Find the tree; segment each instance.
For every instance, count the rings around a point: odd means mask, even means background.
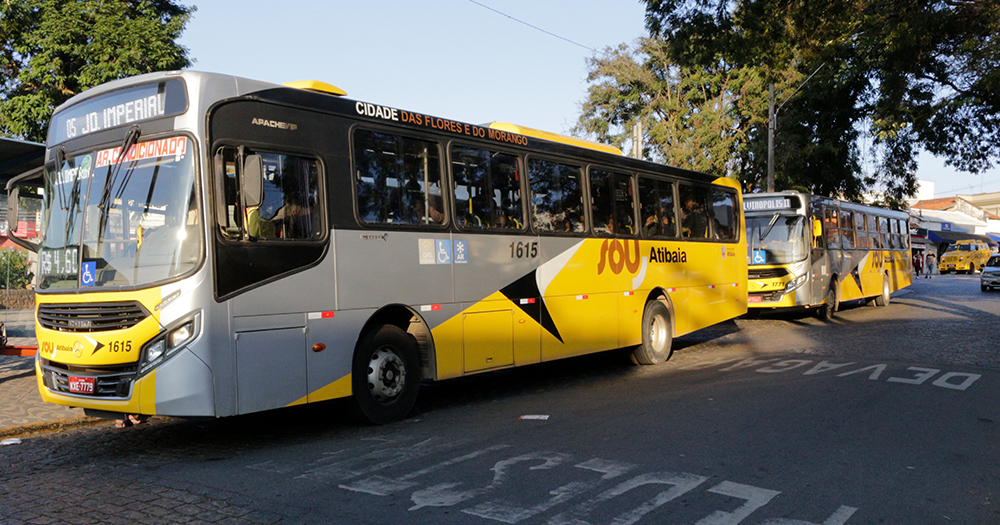
[[[623,147],[631,136],[631,126],[637,122],[642,124],[645,138],[644,157],[660,162],[723,176],[740,174],[740,165],[733,160],[745,153],[746,137],[752,128],[766,122],[766,112],[761,116],[739,110],[747,104],[760,106],[758,98],[765,86],[752,69],[734,69],[719,65],[715,67],[681,67],[671,62],[664,41],[654,38],[642,38],[633,49],[624,44],[590,60],[589,95],[574,133],[595,135],[598,140]]]
[[[25,289],[31,282],[34,276],[29,270],[28,258],[27,253],[22,250],[12,249],[0,250],[0,288],[9,289]]]
[[[13,0],[0,3],[0,134],[44,143],[47,125],[55,107],[82,91],[109,81],[148,72],[179,69],[190,66],[187,49],[176,42],[195,8],[178,5],[172,0]]]
[[[589,96],[574,132],[623,147],[629,139],[632,125],[640,121],[644,131],[644,157],[656,161],[740,180],[746,192],[763,187],[767,170],[767,125],[768,83],[775,82],[779,93],[791,94],[807,76],[796,66],[769,75],[766,69],[752,65],[736,66],[722,59],[703,64],[692,62],[683,64],[673,58],[669,44],[659,37],[639,39],[634,48],[622,45],[590,60]],[[863,187],[852,175],[859,164],[851,106],[830,109],[804,104],[788,108],[779,115],[780,139],[777,159],[779,188],[795,188],[814,193],[859,196]],[[813,101],[821,105],[841,98],[854,88],[830,76],[811,79]]]
[[[824,78],[815,79],[836,90],[836,96],[811,82],[789,105],[785,116],[811,114],[812,119],[794,121],[793,126],[809,123],[817,134],[826,136],[818,146],[840,143],[839,150],[857,142],[850,136],[864,130],[875,151],[875,170],[865,177],[858,166],[852,168],[856,187],[883,186],[890,201],[914,193],[916,154],[922,147],[959,169],[975,173],[994,166],[1000,158],[1000,53],[997,40],[1000,29],[1000,0],[818,0],[807,2],[792,0],[647,0],[647,29],[668,41],[670,58],[685,66],[712,64],[721,60],[735,67],[757,67],[770,82],[792,68],[807,71],[826,63]],[[820,116],[839,113],[837,118],[825,123]],[[799,159],[804,151],[797,146],[792,152]]]

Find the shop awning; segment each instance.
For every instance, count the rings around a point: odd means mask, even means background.
[[[936,231],[932,230],[928,230],[928,239],[935,243],[943,243],[950,244],[960,240],[977,240],[985,242],[992,246],[999,246],[998,241],[986,235],[973,234],[964,232]]]

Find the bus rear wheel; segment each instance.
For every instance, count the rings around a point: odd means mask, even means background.
[[[884,278],[883,281],[881,294],[875,298],[874,302],[875,306],[879,307],[883,307],[888,305],[890,301],[890,290],[888,278]]]
[[[634,349],[631,356],[633,362],[642,365],[653,365],[662,363],[669,359],[672,353],[672,329],[669,309],[660,301],[654,300],[647,303],[642,320],[642,344]]]
[[[417,345],[410,335],[395,325],[386,325],[366,335],[354,357],[352,372],[352,383],[356,411],[363,420],[379,425],[393,422],[405,418],[415,404],[420,380],[420,369]]]

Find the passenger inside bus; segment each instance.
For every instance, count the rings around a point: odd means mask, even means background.
[[[707,233],[707,219],[704,207],[698,201],[694,196],[688,196],[685,200],[684,207],[682,211],[683,215],[682,225],[683,224],[684,237],[695,238],[705,238]]]

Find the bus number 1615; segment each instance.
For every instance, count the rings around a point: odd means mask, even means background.
[[[520,259],[523,258],[533,258],[537,257],[538,251],[538,241],[534,241],[532,242],[512,242],[510,245],[511,253],[511,257]]]

